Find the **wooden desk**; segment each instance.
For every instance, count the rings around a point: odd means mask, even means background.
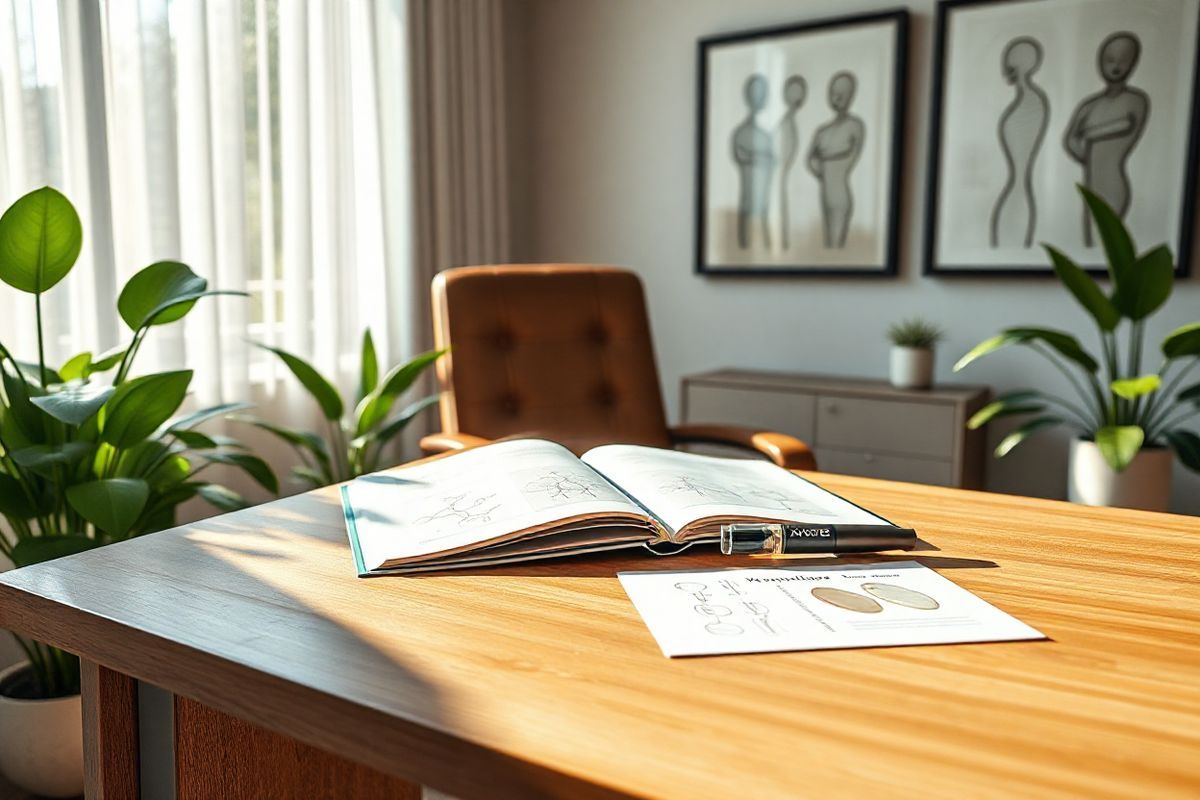
[[[395,776],[468,798],[590,797],[769,798],[779,797],[1194,796],[1200,792],[1200,520],[824,474],[815,479],[897,521],[915,526],[940,549],[918,559],[1047,634],[1053,641],[816,652],[665,660],[613,576],[617,569],[745,564],[707,554],[673,559],[603,558],[412,578],[354,579],[335,492],[329,489],[4,575],[0,580],[0,624],[80,653],[95,666],[88,670],[88,743],[93,796],[125,797],[136,776],[131,676],[175,692],[175,758],[180,797],[396,796],[405,794]]]

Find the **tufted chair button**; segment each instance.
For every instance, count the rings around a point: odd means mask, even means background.
[[[617,399],[617,393],[612,385],[605,383],[598,388],[595,395],[597,403],[602,406],[608,407],[615,406]]]
[[[588,333],[588,337],[590,341],[599,346],[607,344],[610,338],[608,330],[601,320],[596,320],[589,326]]]
[[[501,398],[500,405],[503,410],[509,414],[515,416],[519,410],[519,399],[513,394],[510,393],[505,395]]]
[[[509,351],[513,349],[515,345],[515,338],[512,333],[508,328],[499,328],[492,338],[496,348],[502,351]]]

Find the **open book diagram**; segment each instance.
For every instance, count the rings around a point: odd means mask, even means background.
[[[342,501],[359,575],[469,567],[661,543],[681,546],[717,538],[721,525],[733,522],[825,522],[843,524],[890,524],[885,520],[787,471],[766,462],[719,458],[632,445],[610,445],[594,448],[579,458],[557,443],[531,439],[496,443],[444,458],[359,478],[342,487]]]

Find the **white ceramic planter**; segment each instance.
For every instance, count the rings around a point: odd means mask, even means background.
[[[890,382],[894,387],[908,389],[923,389],[931,386],[933,377],[934,354],[932,349],[892,346],[890,356]]]
[[[1095,506],[1123,507],[1165,512],[1169,510],[1173,453],[1169,448],[1144,448],[1124,471],[1116,472],[1106,462],[1094,442],[1074,438],[1070,448],[1068,484],[1068,498],[1073,502]]]
[[[76,797],[83,793],[84,781],[81,704],[80,695],[44,700],[23,700],[0,696],[0,770],[13,784],[33,794],[54,798]],[[28,666],[28,662],[23,662],[0,672],[0,681]]]

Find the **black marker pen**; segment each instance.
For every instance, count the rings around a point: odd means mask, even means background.
[[[912,550],[917,542],[916,530],[887,525],[777,524],[734,524],[721,526],[721,552],[726,555],[735,554],[773,554],[873,552],[887,550]]]

